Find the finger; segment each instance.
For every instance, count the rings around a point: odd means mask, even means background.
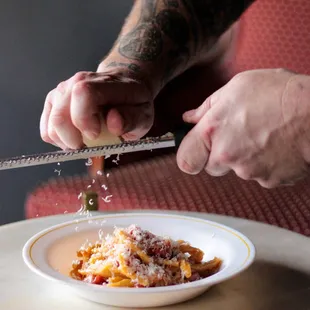
[[[206,165],[205,170],[209,175],[216,176],[222,176],[226,174],[231,171],[231,165],[234,161],[234,159],[231,154],[227,152],[221,148],[222,145],[218,143],[217,138],[218,140],[217,135],[221,136],[219,131],[216,134],[212,136],[212,142],[215,146],[212,150],[209,156],[209,159]]]
[[[223,87],[215,92],[210,96],[196,109],[188,111],[183,114],[183,120],[186,122],[190,123],[197,124],[212,107],[218,102],[219,102]]]
[[[48,124],[50,113],[52,109],[52,103],[53,91],[51,91],[47,96],[45,101],[43,111],[41,115],[40,122],[40,134],[43,141],[53,144],[55,142],[49,137],[48,132]]]
[[[286,186],[292,186],[308,176],[308,172],[302,169],[297,171],[296,172],[294,168],[291,169],[287,168],[287,169],[283,171],[281,167],[279,170],[273,171],[269,178],[256,178],[255,180],[263,187],[268,188],[272,188]]]
[[[196,109],[191,110],[184,113],[183,115],[183,119],[185,122],[195,124],[199,122],[202,118],[209,110],[211,106],[211,96],[210,96]]]
[[[99,136],[101,129],[99,105],[99,98],[95,89],[92,89],[92,85],[87,82],[80,82],[75,84],[72,90],[70,112],[73,125],[87,138],[90,140],[94,140]]]
[[[205,170],[209,175],[217,177],[222,176],[223,176],[230,172],[232,170],[227,166],[222,165],[218,164],[214,164],[210,165],[209,162],[208,162],[205,168]]]
[[[151,102],[151,96],[147,92],[147,90],[141,90],[141,86],[135,81],[120,79],[122,80],[112,79],[107,76],[105,80],[103,77],[94,78],[88,81],[81,82],[76,84],[72,92],[71,105],[71,115],[73,123],[83,134],[91,140],[96,138],[100,133],[101,127],[100,122],[100,118],[102,111],[102,106],[111,109],[107,116],[107,125],[110,132],[116,135],[121,135],[125,138],[131,138],[135,139],[145,134],[149,130],[153,123],[153,105],[150,103],[145,104],[140,98],[150,98],[147,102]],[[135,105],[128,102],[125,94],[130,94],[130,98]],[[114,110],[114,106],[117,111]]]
[[[61,83],[55,91],[54,97],[54,101],[52,109],[50,114],[49,123],[50,131],[54,130],[59,138],[68,148],[73,149],[77,149],[83,146],[81,133],[79,131],[72,122],[70,112],[70,102],[71,98],[70,91],[71,85],[67,85],[66,90],[63,83]]]
[[[51,127],[49,127],[48,134],[52,142],[50,143],[57,147],[62,148],[60,149],[64,150],[68,149],[67,145],[63,143],[63,142],[57,134],[55,130]]]
[[[202,119],[186,136],[183,140],[181,144],[177,153],[177,163],[180,169],[184,172],[191,174],[197,174],[204,169],[208,160],[210,148],[210,141],[208,135],[205,133],[209,130],[205,130],[206,124]]]
[[[153,104],[149,102],[137,105],[133,105],[119,106],[111,109],[108,113],[106,117],[107,127],[110,132],[118,136],[122,136],[126,140],[135,140],[142,137],[149,131],[153,124],[154,118],[154,111]]]

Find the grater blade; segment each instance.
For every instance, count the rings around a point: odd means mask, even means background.
[[[69,161],[83,159],[87,159],[93,157],[106,156],[118,154],[142,151],[171,147],[175,147],[175,140],[173,134],[168,134],[160,137],[147,138],[136,141],[125,142],[118,144],[108,145],[97,147],[84,148],[84,149],[68,151],[59,151],[37,154],[25,155],[3,159],[0,159],[0,170],[5,170],[47,164]]]

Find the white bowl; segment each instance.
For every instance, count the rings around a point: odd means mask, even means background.
[[[142,308],[164,306],[186,301],[204,293],[207,289],[238,274],[250,266],[255,256],[255,248],[251,241],[242,234],[233,229],[217,223],[196,218],[167,214],[149,213],[105,215],[81,219],[72,221],[51,227],[33,236],[25,245],[23,249],[23,258],[28,267],[37,274],[47,279],[56,281],[60,284],[67,285],[72,292],[86,299],[111,306]],[[85,240],[94,241],[98,240],[98,232],[100,228],[103,233],[112,233],[115,227],[126,227],[133,223],[158,235],[168,236],[176,240],[180,239],[188,241],[194,246],[200,248],[206,253],[204,259],[212,259],[215,255],[223,260],[222,268],[218,273],[202,280],[180,285],[150,288],[112,288],[90,284],[75,280],[68,276],[72,262],[76,257],[76,252]]]

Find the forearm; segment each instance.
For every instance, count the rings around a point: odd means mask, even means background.
[[[112,50],[108,56],[102,63],[99,68],[125,66],[136,74],[145,75],[149,73],[152,77],[148,80],[153,93],[157,94],[164,85],[175,77],[203,59],[219,37],[224,33],[233,22],[237,20],[244,11],[254,0],[137,0]]]

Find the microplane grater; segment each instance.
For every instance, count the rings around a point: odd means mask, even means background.
[[[0,159],[0,170],[5,170],[47,164],[69,161],[83,159],[87,159],[92,157],[107,156],[126,153],[150,150],[171,147],[176,147],[175,139],[173,134],[168,134],[161,137],[143,139],[136,141],[125,142],[118,144],[109,145],[85,148],[77,150],[62,151],[58,151],[38,154],[26,155],[2,159]]]

